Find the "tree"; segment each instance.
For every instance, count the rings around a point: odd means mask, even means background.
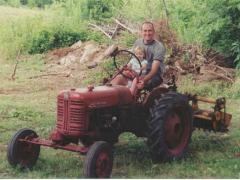
[[[123,0],[87,0],[83,3],[82,8],[82,15],[84,18],[97,20],[101,20],[112,17],[114,14],[114,8],[120,7],[122,5],[123,1]]]
[[[210,10],[213,14],[213,16],[209,19],[209,23],[215,23],[217,22],[221,25],[217,28],[212,30],[208,36],[208,38],[207,43],[216,50],[221,52],[227,56],[234,58],[234,61],[237,68],[240,68],[240,1],[238,0],[224,0],[220,1],[216,0],[211,0],[209,4]]]

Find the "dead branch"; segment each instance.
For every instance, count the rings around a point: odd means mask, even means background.
[[[165,0],[162,0],[164,5],[166,15],[167,19],[167,25],[169,29],[169,22],[168,24],[169,18],[169,14],[166,4]]]
[[[115,22],[125,29],[129,31],[130,33],[134,34],[137,32],[132,29],[128,27],[122,23],[118,20],[114,18]]]
[[[209,64],[209,66],[210,66],[223,71],[226,75],[231,77],[232,75],[224,68],[214,64]]]
[[[206,70],[204,71],[206,72],[213,75],[228,81],[228,82],[233,83],[234,83],[234,80],[230,78],[225,76],[212,71]]]
[[[15,80],[15,78],[17,67],[19,63],[19,58],[21,50],[19,50],[16,58],[16,62],[14,68],[14,70],[11,76],[11,80]]]
[[[51,73],[38,75],[29,77],[29,79],[33,79],[47,76],[57,76],[61,75],[63,77],[69,77],[71,75],[70,72],[68,73]]]
[[[113,37],[111,36],[100,27],[94,24],[90,23],[89,24],[89,25],[99,30],[100,31],[109,38],[111,39]]]
[[[113,39],[118,32],[119,28],[119,24],[117,24],[112,34],[111,39]]]

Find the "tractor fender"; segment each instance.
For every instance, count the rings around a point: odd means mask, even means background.
[[[164,94],[170,91],[169,90],[169,89],[165,87],[159,86],[155,88],[148,94],[147,95],[143,102],[143,106],[149,108],[154,104],[154,100],[157,99],[161,98],[162,94]]]

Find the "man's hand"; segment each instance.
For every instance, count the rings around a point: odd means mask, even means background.
[[[144,82],[146,85],[148,81],[152,79],[153,76],[157,73],[160,66],[160,63],[162,63],[158,60],[154,60],[152,64],[151,70],[144,78]]]

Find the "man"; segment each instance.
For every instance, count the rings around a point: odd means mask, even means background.
[[[140,47],[144,49],[146,54],[147,66],[146,74],[143,79],[140,80],[139,85],[138,84],[139,89],[145,88],[146,89],[151,90],[162,83],[162,75],[164,71],[164,58],[166,50],[165,49],[162,43],[161,43],[154,39],[155,31],[153,23],[147,21],[142,24],[141,31],[142,38],[138,39],[134,44],[134,48],[136,47]],[[119,76],[112,81],[113,84],[124,84],[123,76]]]
[[[164,58],[166,50],[165,49],[162,43],[161,43],[154,39],[155,32],[154,25],[150,22],[144,22],[141,28],[141,32],[142,38],[138,39],[134,44],[134,47],[138,46],[144,48],[146,53],[146,60],[148,61],[146,75],[140,83],[140,88],[143,87],[150,90],[159,85],[162,83],[162,75],[164,71]]]

